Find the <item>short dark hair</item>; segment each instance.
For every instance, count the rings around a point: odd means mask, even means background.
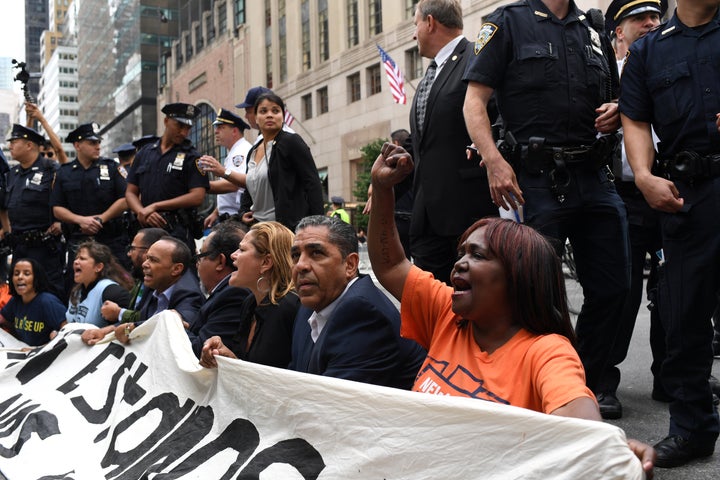
[[[144,247],[148,247],[154,243],[161,238],[167,235],[167,231],[160,228],[151,227],[140,229],[137,233],[143,234],[142,241]]]
[[[50,283],[46,272],[41,263],[34,259],[25,257],[13,261],[10,271],[9,293],[13,296],[18,296],[12,278],[15,266],[20,262],[27,262],[31,265],[33,273],[33,288],[36,293],[47,292],[50,288]]]
[[[507,299],[511,307],[513,322],[532,333],[540,335],[554,333],[562,335],[574,343],[575,334],[570,320],[563,274],[559,257],[549,241],[531,227],[501,218],[483,218],[472,225],[464,232],[459,241],[459,245],[463,244],[472,232],[485,226],[485,239],[487,243],[487,256],[500,262],[505,272],[507,280]]]
[[[187,244],[183,241],[169,235],[165,235],[159,239],[173,243],[174,247],[171,256],[172,263],[181,263],[184,267],[183,271],[185,271],[191,267],[193,256]]]
[[[463,29],[463,23],[462,8],[458,0],[420,0],[417,4],[417,8],[424,20],[428,15],[432,15],[435,20],[446,27],[456,29]]]
[[[402,146],[410,135],[410,131],[409,133],[406,129],[400,129],[393,131],[391,134],[391,139],[393,142],[397,142],[398,145]]]
[[[245,231],[241,223],[228,220],[215,225],[212,230],[213,235],[210,236],[208,245],[206,251],[211,252],[208,256],[213,259],[217,258],[222,253],[225,257],[225,265],[234,270],[236,269],[231,259],[231,255],[237,250],[239,244],[245,236]]]
[[[326,227],[328,230],[328,240],[339,249],[343,258],[345,258],[352,253],[358,253],[358,242],[357,235],[353,226],[343,221],[336,217],[331,217],[320,215],[315,215],[302,218],[296,228],[296,234],[305,228],[315,226]]]

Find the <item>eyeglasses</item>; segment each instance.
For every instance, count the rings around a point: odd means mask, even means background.
[[[202,252],[197,254],[195,258],[196,260],[196,262],[200,262],[202,259],[211,255],[213,255],[216,253],[213,251],[205,251],[207,252]]]
[[[148,250],[149,247],[139,246],[130,245],[126,247],[127,254],[137,249],[138,250]]]

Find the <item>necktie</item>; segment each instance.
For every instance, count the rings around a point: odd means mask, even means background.
[[[168,302],[167,298],[164,294],[160,294],[157,296],[153,295],[148,306],[148,318],[149,318],[162,311],[166,310],[168,307]]]
[[[417,91],[416,111],[418,132],[422,133],[426,111],[428,97],[433,83],[434,82],[437,69],[437,63],[433,60],[430,64],[422,81]]]

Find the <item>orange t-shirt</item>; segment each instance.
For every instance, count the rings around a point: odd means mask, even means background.
[[[586,397],[594,400],[594,396],[585,384],[584,369],[577,353],[567,338],[558,334],[535,335],[521,328],[510,340],[491,354],[482,351],[473,338],[471,325],[459,329],[458,322],[461,318],[453,313],[451,307],[452,288],[413,265],[405,282],[401,304],[401,336],[413,339],[428,350],[428,355],[419,372],[413,387],[414,391],[445,395],[472,397],[549,413],[577,398]]]

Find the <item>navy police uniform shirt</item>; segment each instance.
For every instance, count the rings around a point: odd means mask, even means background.
[[[153,203],[174,198],[188,193],[190,189],[200,187],[209,189],[209,182],[207,177],[197,164],[200,155],[188,139],[180,145],[175,145],[164,154],[162,154],[160,141],[144,146],[135,157],[127,178],[127,182],[137,186],[141,194],[140,198],[144,207]]]
[[[10,222],[14,232],[20,232],[38,229],[46,230],[54,221],[50,204],[50,198],[52,187],[58,167],[58,163],[39,155],[37,160],[28,168],[24,169],[19,165],[12,167],[8,173],[6,198],[4,204],[8,212]]]
[[[571,0],[567,16],[562,21],[555,18],[540,0],[526,0],[500,7],[488,16],[479,33],[463,79],[476,82],[494,88],[499,109],[508,130],[512,132],[519,143],[527,143],[531,136],[544,137],[549,145],[588,145],[593,143],[597,134],[594,124],[597,114],[594,110],[612,98],[617,98],[618,80],[613,56],[610,63],[600,35]]]
[[[51,205],[63,207],[78,215],[91,216],[103,213],[118,199],[124,198],[126,186],[125,180],[118,170],[118,164],[114,160],[101,157],[87,169],[77,160],[62,165],[58,171],[51,198]]]
[[[669,21],[632,44],[624,65],[619,110],[630,119],[652,124],[661,142],[658,146],[660,157],[666,158],[685,150],[692,150],[702,154],[720,154],[720,136],[716,122],[716,114],[720,112],[720,9],[711,22],[702,27],[690,28],[682,24],[675,15]]]

